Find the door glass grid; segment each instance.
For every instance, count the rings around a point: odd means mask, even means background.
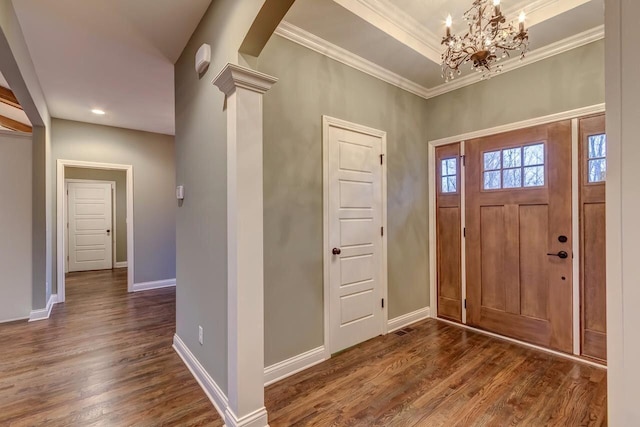
[[[455,158],[443,159],[441,162],[441,193],[457,193],[457,158],[453,157]]]
[[[592,135],[588,137],[588,183],[594,183],[606,181],[606,134],[600,134],[596,135]]]
[[[544,186],[544,143],[540,143],[530,145],[506,149],[487,152],[483,153],[483,190],[511,189],[515,188]]]

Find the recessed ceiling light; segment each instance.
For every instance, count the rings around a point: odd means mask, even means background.
[[[90,111],[94,114],[99,115],[104,115],[106,114],[105,111],[98,109],[93,109]]]

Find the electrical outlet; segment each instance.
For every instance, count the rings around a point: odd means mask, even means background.
[[[203,341],[204,337],[203,327],[201,326],[199,326],[199,342],[202,346],[203,345]]]

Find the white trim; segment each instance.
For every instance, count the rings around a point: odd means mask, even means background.
[[[437,279],[437,248],[436,237],[437,233],[436,220],[436,176],[437,172],[436,163],[435,145],[428,143],[428,194],[429,198],[428,213],[428,224],[429,232],[428,236],[429,268],[430,307],[432,308],[431,315],[437,318],[438,310]]]
[[[254,426],[263,427],[267,425],[267,412],[264,406],[264,289],[263,240],[264,236],[263,213],[263,94],[277,82],[277,78],[234,64],[226,64],[212,83],[226,94],[227,153],[226,157],[227,193],[227,393],[229,403],[224,416],[227,426]]]
[[[225,422],[225,427],[268,427],[267,411],[265,407],[256,410],[240,418],[228,407],[227,407],[224,418]]]
[[[428,143],[433,146],[440,146],[467,140],[479,138],[493,135],[551,123],[604,112],[605,110],[605,103],[590,106],[530,119],[467,133],[429,141]]]
[[[383,81],[426,99],[430,98],[428,89],[393,72],[355,54],[345,49],[333,44],[286,21],[282,21],[276,29],[275,34],[355,69]]]
[[[68,225],[69,221],[68,217],[68,183],[107,183],[111,184],[112,193],[111,191],[112,217],[112,256],[111,269],[115,268],[117,254],[116,251],[117,241],[116,236],[117,228],[116,224],[117,220],[116,191],[117,184],[116,181],[105,180],[73,179],[65,178],[65,207],[64,211],[65,219],[64,217],[65,230],[66,238],[65,243],[65,272],[69,273],[68,265],[69,243],[69,229]]]
[[[34,310],[31,311],[29,317],[29,322],[48,319],[50,316],[52,309],[55,304],[59,302],[57,294],[52,294],[49,299],[45,308],[44,309]]]
[[[574,361],[575,362],[581,363],[605,370],[607,370],[607,366],[569,354],[560,352],[536,345],[508,337],[493,333],[488,331],[440,318],[434,317],[435,320],[449,324],[461,328],[473,331],[485,335],[498,339],[521,345],[533,349]]]
[[[378,0],[335,0],[337,3],[405,45],[420,53],[435,63],[441,63],[441,48],[442,34],[435,33],[397,5],[389,2]],[[527,25],[530,27],[573,9],[589,1],[590,0],[520,0],[518,1],[510,1],[503,10],[506,17],[511,20],[515,20],[521,10],[527,13]],[[465,29],[465,25],[460,18],[453,31],[462,33]]]
[[[198,383],[214,406],[218,412],[222,419],[224,419],[224,412],[228,406],[228,401],[227,397],[222,390],[207,372],[176,333],[174,334],[173,343],[173,348],[182,360]]]
[[[502,74],[530,65],[534,63],[591,43],[604,38],[604,26],[602,25],[594,28],[532,51],[528,52],[523,61],[518,57],[507,60],[502,63]],[[429,97],[435,97],[482,81],[482,73],[475,72],[445,83],[444,83],[429,89]]]
[[[305,352],[298,355],[272,365],[265,368],[264,373],[265,387],[295,374],[318,364],[326,360],[325,355],[325,349],[323,345],[314,349]]]
[[[460,172],[460,220],[461,258],[461,317],[462,323],[466,324],[467,320],[467,310],[465,302],[467,297],[466,257],[466,238],[465,234],[466,220],[466,171],[465,150],[465,141],[460,141],[460,153],[462,157],[458,161]]]
[[[388,326],[388,275],[387,242],[388,229],[387,222],[387,167],[388,159],[386,146],[387,142],[387,133],[383,131],[332,117],[323,114],[322,118],[323,128],[322,140],[323,151],[323,258],[324,318],[324,337],[325,359],[331,358],[330,289],[329,259],[327,255],[330,250],[329,221],[329,160],[328,155],[329,149],[329,127],[336,127],[381,138],[381,149],[384,160],[382,166],[381,176],[382,184],[382,208],[381,225],[385,231],[382,237],[382,254],[381,290],[385,303],[382,312],[382,318],[381,333],[386,335]]]
[[[114,266],[114,268],[118,269],[121,268],[127,268],[128,266],[128,262],[126,261],[122,261],[124,262],[116,262]]]
[[[483,76],[479,73],[471,73],[458,79],[429,88],[423,86],[347,50],[329,42],[286,21],[282,21],[276,29],[275,34],[371,76],[426,99],[432,98],[473,84],[481,81]],[[501,74],[517,69],[588,44],[604,38],[604,26],[602,25],[529,52],[523,61],[518,57],[502,62],[503,70]]]
[[[573,250],[572,263],[573,270],[572,279],[572,293],[573,299],[572,303],[573,331],[573,353],[580,356],[581,350],[581,330],[580,307],[581,303],[580,298],[580,230],[579,197],[580,188],[579,181],[580,174],[579,149],[579,121],[578,118],[572,119],[572,252]]]
[[[133,292],[137,292],[155,289],[170,287],[176,287],[176,278],[172,279],[169,279],[156,281],[136,283],[133,286]]]
[[[127,249],[128,261],[132,262],[128,270],[128,291],[133,293],[134,277],[134,221],[133,166],[116,164],[61,159],[57,159],[56,178],[56,208],[57,216],[56,220],[57,226],[56,232],[57,252],[56,259],[57,271],[57,290],[59,302],[64,302],[66,298],[65,279],[65,231],[64,220],[66,214],[64,185],[65,187],[65,167],[77,167],[95,169],[120,170],[126,171],[127,223]]]
[[[333,0],[337,3],[354,14],[401,43],[415,51],[436,64],[441,61],[441,39],[422,25],[412,16],[404,12],[398,6],[376,0]]]
[[[391,333],[415,323],[431,317],[430,312],[430,307],[425,307],[409,313],[399,316],[388,321],[388,333]]]

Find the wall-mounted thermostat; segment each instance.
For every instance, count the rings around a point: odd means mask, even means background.
[[[198,50],[196,54],[195,65],[196,72],[199,74],[206,70],[210,63],[211,59],[211,48],[209,44],[203,44]]]
[[[181,185],[176,187],[176,198],[179,200],[183,200],[184,198],[184,186]]]

